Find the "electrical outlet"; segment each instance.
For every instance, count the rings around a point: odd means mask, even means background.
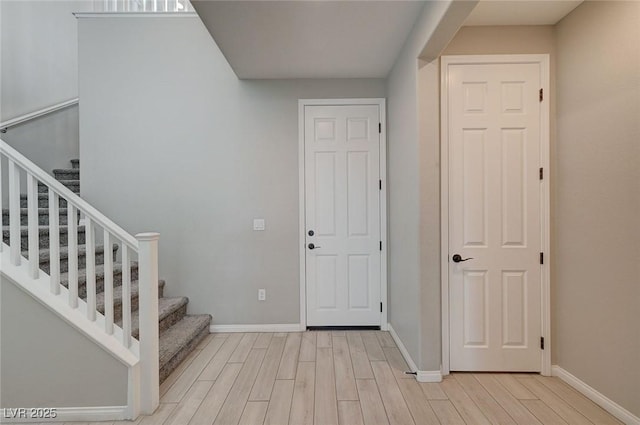
[[[259,289],[258,292],[258,300],[261,301],[265,301],[266,299],[266,289]]]

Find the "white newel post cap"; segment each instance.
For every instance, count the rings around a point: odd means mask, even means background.
[[[160,234],[161,233],[153,232],[146,232],[142,233],[135,234],[135,238],[139,241],[155,241],[159,240]]]

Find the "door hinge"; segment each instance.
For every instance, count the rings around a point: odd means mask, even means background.
[[[540,264],[544,264],[544,253],[542,252],[540,252]]]
[[[379,250],[382,251],[382,241],[380,241],[379,244]]]
[[[382,131],[382,126],[380,122],[379,124],[379,132],[381,135]]]
[[[539,179],[542,180],[543,180],[544,176],[544,172],[542,166],[539,170]]]
[[[382,314],[383,310],[383,304],[384,303],[380,302],[380,311]]]
[[[539,93],[539,101],[542,102],[544,98],[543,89],[544,88],[540,88]]]
[[[544,338],[545,337],[541,337],[540,340],[540,347],[543,351],[545,349]]]
[[[379,190],[382,190],[382,181],[380,178],[379,183]]]

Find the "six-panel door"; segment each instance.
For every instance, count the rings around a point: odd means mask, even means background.
[[[306,272],[307,326],[319,326],[380,325],[380,201],[379,185],[380,173],[380,158],[379,107],[375,105],[343,105],[339,106],[304,106],[306,241]]]
[[[480,64],[448,65],[449,135],[449,231],[450,369],[460,371],[541,371],[540,339],[541,335],[541,213],[539,171],[541,138],[539,97],[540,79],[540,64]],[[455,253],[468,260],[456,263],[450,260]]]

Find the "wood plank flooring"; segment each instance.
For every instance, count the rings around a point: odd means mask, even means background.
[[[326,332],[322,331],[284,334],[217,334],[209,336],[167,380],[161,388],[161,405],[154,415],[138,418],[139,425],[410,425],[437,424],[453,425],[488,424],[547,425],[586,424],[621,424],[615,418],[557,378],[542,377],[536,374],[491,374],[453,373],[441,383],[419,383],[404,373],[408,368],[389,333],[377,331]],[[125,421],[102,425],[133,424]]]

